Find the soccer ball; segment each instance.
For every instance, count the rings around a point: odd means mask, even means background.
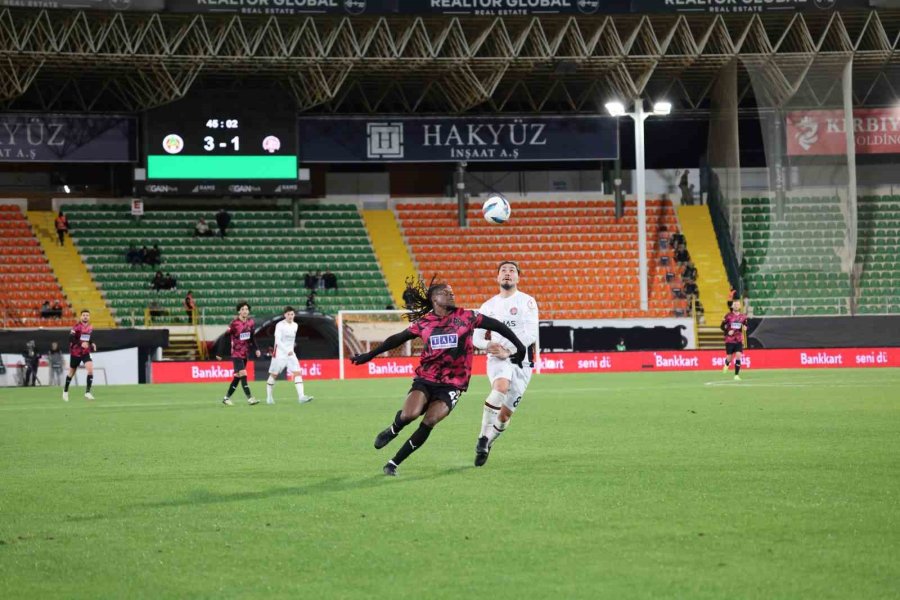
[[[511,208],[507,199],[501,195],[497,194],[493,194],[483,203],[482,211],[485,219],[492,224],[503,224],[509,219],[511,212]]]

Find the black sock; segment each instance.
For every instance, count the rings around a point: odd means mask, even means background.
[[[391,430],[395,435],[399,433],[409,422],[402,419],[402,411],[398,411],[395,416],[395,418],[391,426]]]
[[[88,374],[86,378],[86,387],[85,392],[88,393],[91,391],[92,384],[93,380],[93,376],[92,374]]]
[[[246,374],[240,378],[240,382],[243,390],[247,398],[253,397],[248,384],[247,378]]]
[[[72,380],[72,376],[67,376],[65,381],[64,392],[68,392],[70,384]]]
[[[433,428],[422,422],[419,427],[401,447],[392,460],[394,464],[399,465],[411,454],[426,442]]]
[[[735,360],[735,375],[738,375],[740,371],[741,367],[741,361],[742,360],[739,359]]]
[[[235,375],[232,380],[227,391],[226,398],[230,398],[236,389],[240,381],[240,377]]]
[[[728,366],[730,365],[731,361],[729,358],[726,358],[725,361],[725,365]]]

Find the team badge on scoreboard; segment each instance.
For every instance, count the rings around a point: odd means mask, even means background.
[[[281,149],[281,142],[279,138],[270,134],[269,136],[265,137],[262,143],[262,149],[270,153],[274,153]]]
[[[184,142],[182,137],[176,134],[169,134],[164,137],[162,144],[164,151],[170,154],[178,154],[184,149]]]

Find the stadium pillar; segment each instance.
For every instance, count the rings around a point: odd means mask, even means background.
[[[642,98],[636,98],[633,116],[635,123],[636,177],[636,184],[635,188],[637,204],[638,237],[639,253],[639,274],[640,306],[642,311],[647,311],[649,307],[648,297],[647,266],[646,221],[645,172],[644,125],[644,121],[649,115],[644,112]]]
[[[465,175],[467,163],[463,162],[459,162],[457,165],[457,179],[456,184],[458,208],[458,223],[460,227],[466,227],[467,223],[466,193],[465,182]]]

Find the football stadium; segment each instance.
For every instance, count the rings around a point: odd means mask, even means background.
[[[900,3],[889,0],[0,0],[0,598],[469,598],[884,599],[900,597],[900,148]]]

